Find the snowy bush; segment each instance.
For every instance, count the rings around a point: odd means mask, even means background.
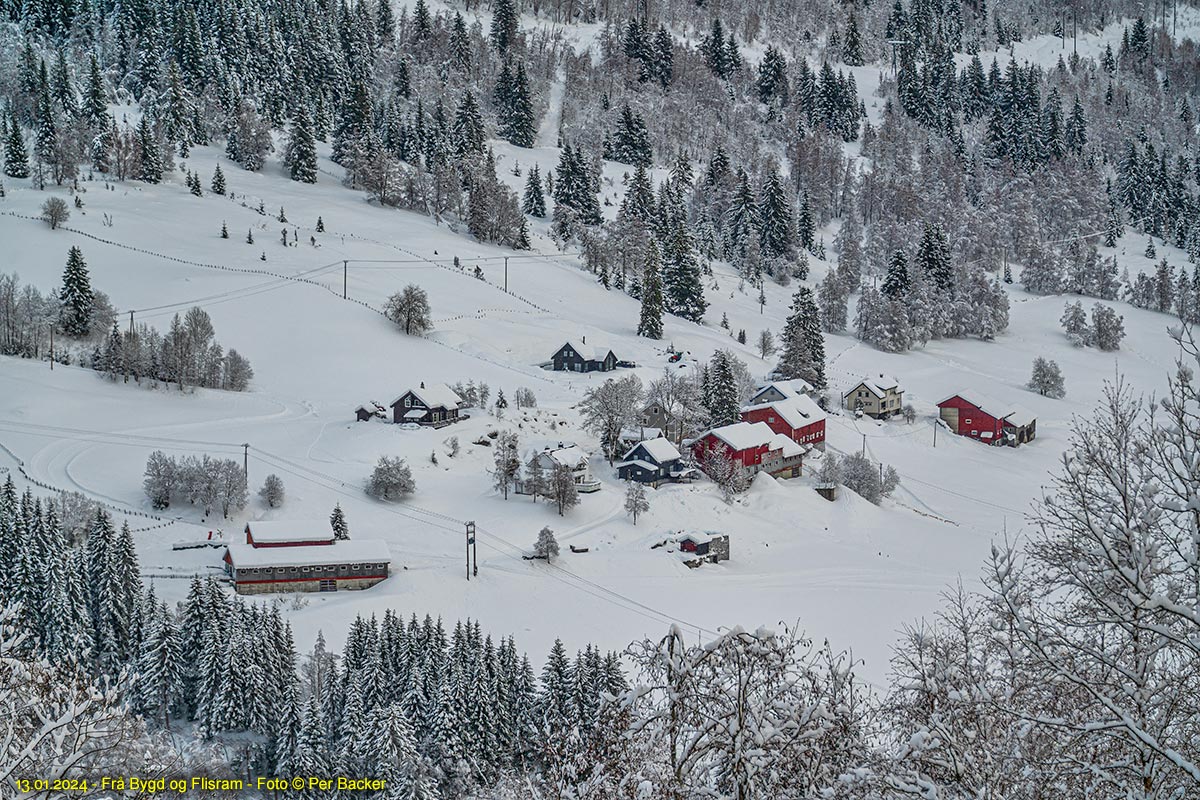
[[[643,483],[632,480],[628,482],[624,506],[626,512],[632,516],[633,523],[636,525],[638,516],[643,513],[649,510],[650,506]]]
[[[49,225],[52,230],[56,229],[61,225],[68,221],[70,214],[67,203],[61,198],[57,197],[50,197],[43,204],[41,208],[41,218]]]
[[[1112,307],[1098,303],[1093,306],[1092,315],[1092,340],[1099,349],[1105,351],[1117,351],[1120,347],[1120,343],[1125,334],[1122,316],[1118,315]]]
[[[1042,395],[1058,399],[1065,397],[1065,391],[1063,377],[1056,361],[1045,359],[1037,356],[1033,361],[1032,376],[1026,387]]]
[[[432,329],[431,310],[427,294],[424,290],[413,284],[409,284],[400,292],[393,294],[388,300],[384,308],[385,315],[408,335],[419,335]]]
[[[413,493],[416,487],[410,468],[403,458],[395,457],[381,456],[368,482],[366,490],[367,494],[378,499],[387,500],[398,500]]]
[[[541,529],[535,542],[533,549],[533,554],[535,558],[543,559],[549,562],[559,555],[559,546],[555,538],[552,530],[547,526]]]
[[[263,484],[258,493],[265,503],[271,508],[276,508],[282,505],[284,498],[284,486],[282,480],[276,474],[269,474],[265,479]]]
[[[891,467],[886,467],[872,462],[863,454],[851,453],[840,460],[841,483],[870,502],[877,505],[899,485],[899,474]]]
[[[1092,331],[1088,324],[1087,315],[1080,300],[1073,303],[1069,303],[1065,306],[1063,315],[1060,321],[1064,331],[1072,345],[1079,347],[1090,345],[1092,341]]]

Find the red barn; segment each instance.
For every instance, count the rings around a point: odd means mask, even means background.
[[[1036,435],[1036,420],[1029,413],[1011,406],[1006,406],[976,393],[972,393],[973,400],[958,394],[953,395],[937,404],[940,410],[940,418],[958,435],[966,436],[991,444],[1011,443],[1015,445],[1032,440]]]
[[[798,444],[814,446],[824,450],[826,427],[826,413],[807,395],[795,395],[781,400],[748,406],[741,410],[740,415],[743,421],[751,423],[763,422],[774,432],[786,436]]]

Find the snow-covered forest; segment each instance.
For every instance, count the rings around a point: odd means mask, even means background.
[[[1200,796],[1200,354],[1191,332],[1200,310],[1200,6],[1174,0],[788,0],[784,2],[533,0],[0,0],[0,576],[0,797],[54,797],[26,781],[86,777],[99,797],[98,775],[260,777],[341,776],[386,780],[381,791],[304,789],[304,798],[943,800],[1058,796],[1169,800]],[[219,555],[251,521],[279,519],[287,480],[286,514],[330,520],[338,541],[382,537],[394,560],[388,580],[365,591],[244,597],[231,591]],[[694,456],[689,437],[739,421],[749,397],[774,380],[803,381],[829,421],[828,449],[807,452],[794,482],[749,475],[723,453]],[[1027,403],[1042,417],[1037,440],[1012,450],[954,439],[937,409],[945,394],[981,388]],[[646,429],[651,406],[699,482],[661,487],[615,479],[616,466]],[[464,414],[449,430],[383,423],[400,391],[453,386]],[[909,393],[888,422],[857,416],[841,397],[854,379],[897,373]],[[623,372],[612,378],[547,369],[562,343],[611,349]],[[672,543],[681,532],[733,535],[729,563],[684,566]],[[586,464],[543,466],[543,454],[576,446]],[[462,582],[463,526],[482,551]]]

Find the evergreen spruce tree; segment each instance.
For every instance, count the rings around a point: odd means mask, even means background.
[[[815,388],[820,389],[826,388],[824,340],[821,333],[819,313],[810,288],[801,285],[794,294],[790,314],[781,335],[782,343],[782,352],[777,371],[785,379],[802,378]]]
[[[939,223],[925,224],[925,226],[916,257],[916,264],[922,275],[939,291],[953,295],[954,285],[954,277],[949,244],[944,228]]]
[[[145,183],[156,184],[160,182],[164,172],[162,157],[157,137],[152,129],[147,116],[143,114],[137,130],[137,143],[140,156],[137,178]]]
[[[903,251],[896,249],[889,263],[887,274],[881,288],[882,295],[890,300],[901,300],[907,295],[910,283],[907,258]]]
[[[546,215],[546,206],[538,164],[534,164],[528,171],[524,191],[522,203],[522,212],[543,219]]]
[[[306,103],[300,102],[298,106],[293,120],[283,161],[291,179],[299,182],[312,184],[317,182],[317,155],[312,122]]]
[[[472,92],[468,90],[463,95],[454,120],[453,134],[456,156],[474,156],[484,152],[486,135],[484,124],[478,105]]]
[[[664,247],[664,283],[667,311],[691,322],[701,323],[707,306],[700,267],[693,252],[691,242],[683,225],[678,224],[671,238]]]
[[[490,30],[490,39],[492,44],[503,57],[516,41],[518,34],[518,17],[514,0],[496,0],[492,7],[492,20]]]
[[[842,61],[849,66],[860,66],[864,65],[863,44],[859,29],[857,16],[851,11],[848,20],[846,30],[842,43]]]
[[[336,503],[330,518],[330,522],[335,538],[339,540],[346,540],[350,538],[348,525],[339,503]]]
[[[762,253],[771,258],[784,258],[791,254],[796,233],[793,213],[781,180],[777,172],[772,168],[764,179],[757,206],[758,228]]]
[[[60,298],[63,304],[61,320],[61,325],[64,332],[71,336],[82,338],[90,334],[91,317],[95,302],[86,263],[78,247],[71,246],[62,281],[62,286]]]
[[[215,167],[211,181],[210,188],[213,193],[220,195],[225,195],[226,187],[225,177],[219,163]]]
[[[663,289],[662,274],[657,242],[652,238],[648,246],[641,287],[641,311],[637,330],[637,334],[651,339],[661,339],[663,334]]]
[[[505,103],[501,106],[500,131],[502,137],[517,147],[530,148],[535,144],[536,122],[526,71],[522,61],[513,75]]]
[[[4,144],[4,174],[13,178],[25,178],[29,177],[28,153],[16,112],[12,109]]]
[[[725,350],[717,350],[709,361],[707,392],[706,397],[706,408],[711,426],[718,427],[734,423],[740,420],[740,402],[733,363],[737,357]]]
[[[812,253],[815,243],[815,225],[807,190],[802,194],[802,199],[797,219],[797,239],[799,246]]]

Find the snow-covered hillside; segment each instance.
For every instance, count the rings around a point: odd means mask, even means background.
[[[781,330],[791,291],[768,282],[765,309],[728,268],[716,268],[705,327],[669,318],[662,343],[636,337],[637,302],[605,288],[536,230],[533,257],[482,245],[423,216],[378,208],[336,183],[328,161],[316,187],[293,184],[273,161],[260,174],[228,169],[230,197],[190,195],[178,178],[161,184],[82,182],[84,208],[57,232],[34,220],[47,193],[13,186],[0,206],[6,266],[43,289],[57,284],[69,246],[82,248],[95,286],[109,293],[121,316],[165,328],[172,314],[198,304],[210,313],[222,339],[251,358],[256,374],[252,392],[150,390],[107,382],[90,371],[8,358],[0,362],[0,440],[33,478],[129,508],[150,511],[140,487],[145,459],[152,450],[238,457],[249,442],[251,485],[276,472],[288,487],[285,507],[268,511],[256,497],[236,520],[204,520],[182,508],[175,523],[138,534],[140,562],[162,598],[181,599],[188,582],[166,576],[218,573],[220,550],[171,551],[171,545],[220,529],[233,536],[247,518],[323,518],[340,501],[356,535],[384,538],[394,556],[394,577],[367,592],[304,596],[288,604],[303,649],[321,629],[336,644],[351,616],[385,609],[478,618],[493,630],[513,632],[532,653],[546,650],[555,637],[616,648],[676,621],[699,637],[728,625],[792,622],[865,658],[867,675],[881,680],[897,627],[936,609],[938,592],[959,579],[972,583],[993,538],[1021,533],[1024,515],[1062,453],[1072,415],[1089,412],[1106,381],[1121,373],[1141,391],[1159,390],[1172,363],[1167,316],[1121,306],[1128,335],[1118,354],[1072,348],[1057,325],[1063,298],[1030,296],[1011,286],[1012,326],[995,341],[941,341],[905,354],[887,355],[845,336],[828,336],[830,385],[839,391],[860,375],[885,372],[899,376],[919,414],[913,425],[830,416],[828,441],[835,452],[859,451],[898,468],[903,485],[880,509],[848,493],[831,505],[812,491],[812,477],[780,483],[761,477],[744,497],[727,506],[711,483],[670,486],[651,492],[651,510],[633,526],[622,509],[623,488],[598,454],[591,465],[605,486],[563,517],[523,496],[503,501],[491,487],[492,451],[470,443],[493,429],[515,429],[524,451],[567,440],[597,449],[571,407],[600,376],[553,373],[538,367],[568,337],[606,341],[648,382],[668,368],[667,344],[705,361],[716,348],[732,348],[762,377],[773,366],[713,323],[726,314],[733,330]],[[502,421],[477,410],[472,420],[438,431],[354,423],[353,409],[367,399],[387,403],[417,381],[453,383],[470,379],[511,392],[527,386],[540,400],[536,412],[509,410]],[[968,389],[1021,404],[1038,416],[1038,440],[1020,449],[987,448],[934,431],[935,402]],[[719,530],[732,535],[732,561],[693,571],[653,544],[680,530]],[[378,313],[388,295],[411,282],[426,288],[433,306],[435,330],[425,338],[406,337]],[[362,486],[379,455],[401,455],[412,464],[419,489],[410,501],[389,505],[366,498]],[[1046,399],[1024,390],[1034,356],[1054,357],[1067,377],[1067,400]],[[521,559],[543,524],[555,529],[565,554],[554,567]],[[468,583],[463,573],[463,526],[474,519],[481,533],[480,575]],[[502,174],[510,159],[552,166],[558,151],[500,149]],[[185,166],[208,176],[219,159],[215,149],[196,147]],[[281,246],[282,227],[299,232],[299,247]],[[454,434],[463,445],[452,459],[443,441]],[[1121,251],[1140,252],[1139,236],[1127,236]],[[341,298],[344,260],[347,264],[349,303]],[[590,549],[585,555],[567,552],[566,543]],[[510,256],[506,294],[503,256]],[[1141,256],[1121,256],[1136,269]],[[273,219],[282,206],[290,223]]]

